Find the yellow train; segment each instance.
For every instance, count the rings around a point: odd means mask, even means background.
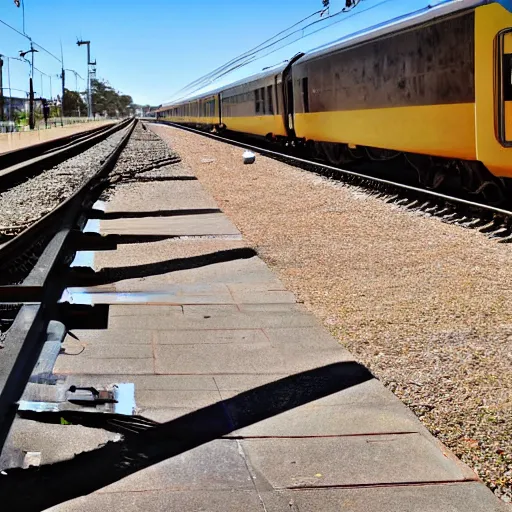
[[[212,92],[174,104],[164,105],[157,114],[159,119],[207,129],[227,130],[307,147],[336,164],[367,158],[378,160],[405,158],[411,171],[415,170],[424,185],[434,189],[448,181],[493,203],[499,203],[511,195],[512,155],[512,1],[451,0],[429,7],[408,16],[342,39],[339,43],[308,54],[298,54],[287,63]]]

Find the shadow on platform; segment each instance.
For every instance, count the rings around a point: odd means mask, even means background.
[[[185,216],[222,213],[222,210],[215,208],[205,208],[203,209],[160,210],[150,211],[124,211],[104,212],[100,210],[92,210],[89,216],[90,219],[112,220],[118,219],[129,218],[164,217]]]
[[[154,263],[112,268],[104,268],[97,272],[87,267],[73,267],[69,274],[68,287],[95,286],[110,284],[124,280],[160,275],[172,272],[194,269],[210,265],[255,257],[257,254],[255,250],[251,248],[238,248],[234,249],[224,250],[202,255],[185,258],[172,259]]]
[[[340,362],[289,376],[236,395],[232,398],[217,402],[168,422],[147,429],[137,434],[127,435],[122,442],[110,442],[98,449],[76,455],[73,459],[45,466],[10,470],[0,480],[0,495],[6,510],[27,511],[40,511],[68,500],[89,494],[146,468],[238,430],[327,396],[361,384],[373,378],[372,374],[363,366],[355,362]],[[236,423],[230,414],[230,410],[237,410]]]

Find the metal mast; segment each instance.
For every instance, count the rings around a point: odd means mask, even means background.
[[[87,45],[87,95],[88,117],[91,118],[92,116],[92,104],[91,83],[91,68],[89,67],[96,65],[96,61],[91,62],[90,55],[90,41],[85,41],[81,40],[76,42],[78,46]]]

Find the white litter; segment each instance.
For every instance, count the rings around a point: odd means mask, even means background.
[[[41,452],[25,452],[25,454],[23,462],[23,469],[27,469],[32,466],[37,467],[41,466]]]
[[[243,154],[244,164],[251,164],[255,162],[255,154],[249,151],[245,151]]]

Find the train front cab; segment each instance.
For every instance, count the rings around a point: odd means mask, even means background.
[[[512,1],[502,1],[479,7],[475,10],[475,107],[477,159],[484,163],[491,173],[507,181],[512,180]]]

